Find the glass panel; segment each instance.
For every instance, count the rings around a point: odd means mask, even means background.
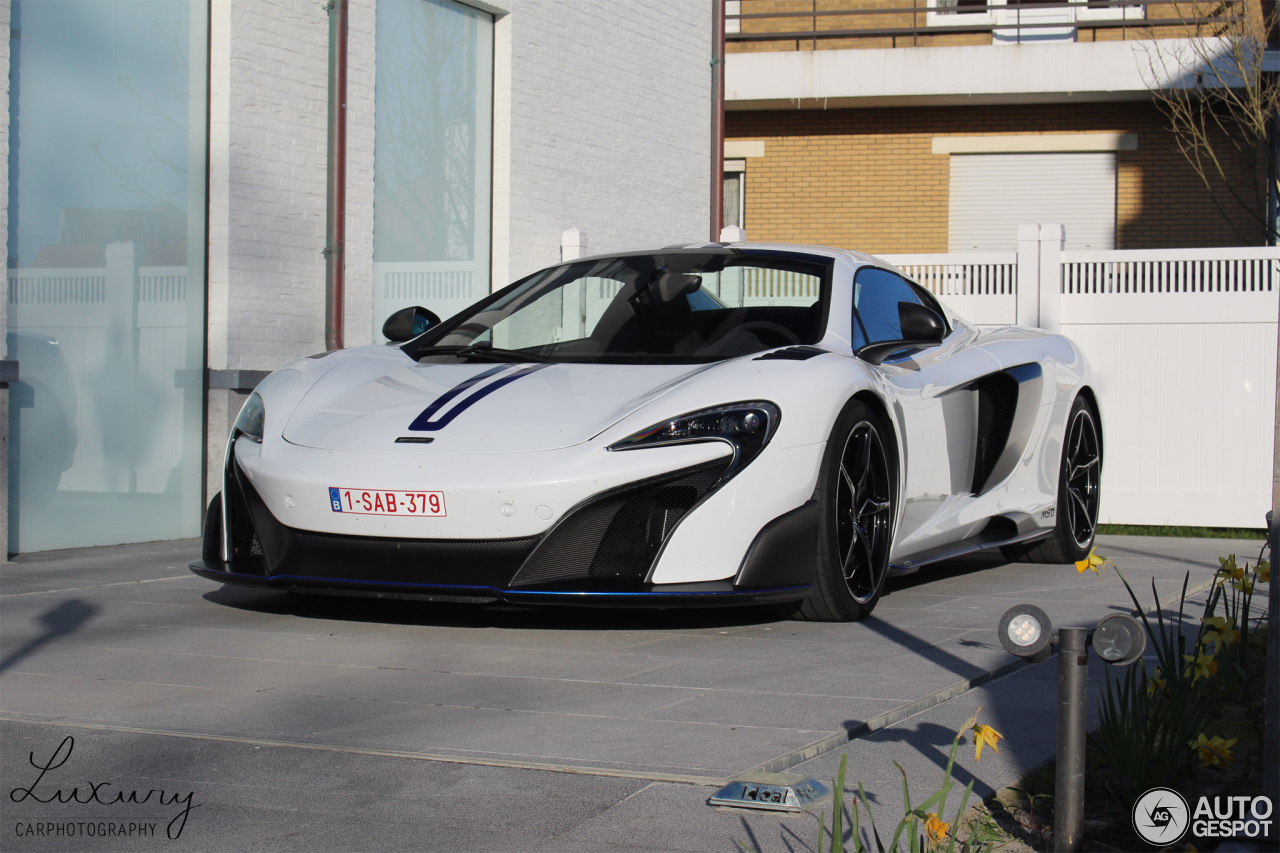
[[[881,269],[866,267],[858,272],[855,279],[855,310],[853,332],[853,345],[856,350],[867,343],[902,339],[902,334],[898,307],[901,302],[921,304],[920,299],[908,283],[897,275]]]
[[[828,264],[769,258],[737,258],[726,253],[702,254],[682,253],[662,256],[636,255],[577,262],[539,273],[483,304],[477,312],[456,315],[437,340],[417,352],[418,358],[471,359],[514,361],[598,361],[632,363],[721,360],[788,344],[815,343],[821,336],[821,310]]]
[[[402,307],[419,304],[446,318],[489,293],[493,24],[489,15],[448,0],[382,0],[377,5],[377,48],[375,94],[374,327],[379,330],[386,317]]]
[[[191,0],[13,0],[11,53],[8,350],[20,363],[21,381],[10,390],[10,547],[24,551],[199,536],[202,517],[202,443],[203,419],[206,7]]]

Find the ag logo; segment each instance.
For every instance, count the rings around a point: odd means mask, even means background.
[[[1187,801],[1173,789],[1160,787],[1151,789],[1142,795],[1135,804],[1132,813],[1132,823],[1139,836],[1150,844],[1162,846],[1174,843],[1184,835],[1188,827],[1190,815]]]

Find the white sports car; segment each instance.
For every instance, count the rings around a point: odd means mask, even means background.
[[[396,312],[383,328],[388,345],[356,347],[302,359],[268,376],[245,403],[229,440],[221,493],[209,506],[197,574],[217,582],[315,592],[445,601],[653,606],[780,603],[800,619],[857,620],[872,612],[889,574],[974,550],[1002,547],[1010,557],[1057,562],[1076,561],[1089,553],[1098,517],[1102,448],[1098,404],[1079,348],[1061,336],[1019,326],[980,331],[940,306],[934,296],[874,256],[811,246],[742,243],[696,245],[573,260],[526,277],[445,322],[421,307]]]

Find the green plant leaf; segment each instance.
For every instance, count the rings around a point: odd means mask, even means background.
[[[843,853],[843,799],[847,761],[847,754],[842,755],[833,791],[833,808],[830,853]]]

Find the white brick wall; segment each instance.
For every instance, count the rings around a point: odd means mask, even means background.
[[[708,239],[710,169],[711,3],[706,0],[627,0],[607,4],[582,0],[521,0],[511,3],[510,30],[511,48],[509,273],[511,280],[559,260],[559,234],[575,226],[587,234],[591,253]]]
[[[382,320],[372,317],[373,283],[374,104],[376,14],[373,2],[355,2],[349,6],[347,132],[347,172],[344,342],[349,346],[370,343],[375,328],[380,331]]]
[[[232,0],[213,4],[211,77],[210,308],[210,368],[268,369],[324,347],[324,267],[327,95],[327,14],[316,0]]]

